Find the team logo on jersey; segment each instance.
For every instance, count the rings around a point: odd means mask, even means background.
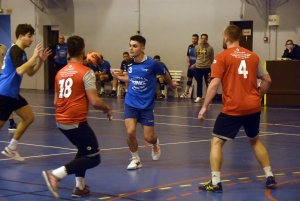
[[[142,67],[142,71],[147,72],[148,72],[149,69],[143,68]]]
[[[215,61],[214,59],[213,64],[217,63],[216,59]]]
[[[128,73],[132,73],[132,67],[129,67],[128,69]]]

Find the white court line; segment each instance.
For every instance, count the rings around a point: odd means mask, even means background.
[[[199,140],[193,141],[180,142],[170,143],[163,143],[159,145],[163,146],[172,145],[186,144],[204,142],[209,142],[211,141],[211,137],[210,139]],[[31,144],[23,143],[19,143],[19,144],[31,146],[35,146],[49,148],[61,149],[68,150],[76,150],[77,152],[77,149],[66,148],[62,147],[51,146],[41,145]],[[51,154],[45,155],[33,156],[23,157],[26,158],[35,158],[51,156],[60,155],[64,155],[78,153],[76,152],[70,152],[66,153]],[[285,135],[296,136],[300,137],[300,135],[299,134],[295,134],[277,133],[271,133],[269,134],[261,134],[260,137],[278,135]],[[117,148],[102,149],[99,151],[106,151],[117,150],[128,149],[128,147],[121,147]],[[239,136],[234,139],[244,138],[247,138],[247,136]],[[0,161],[9,160],[13,160],[11,159],[0,159]],[[9,143],[7,141],[0,141],[1,142]],[[139,148],[144,147],[144,144],[143,146],[139,146]],[[267,132],[260,132],[263,133],[269,133]]]

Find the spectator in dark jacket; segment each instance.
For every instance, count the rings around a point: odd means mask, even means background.
[[[293,60],[300,60],[300,49],[299,45],[293,43],[293,41],[289,39],[290,40],[287,40],[285,45],[286,47],[282,56],[282,58],[289,58]]]

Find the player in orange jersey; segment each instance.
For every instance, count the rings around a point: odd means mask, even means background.
[[[96,137],[93,131],[87,123],[87,118],[89,103],[93,105],[95,109],[102,110],[110,120],[112,117],[112,112],[109,106],[102,101],[97,95],[95,81],[96,81],[94,72],[89,68],[83,65],[84,49],[85,46],[83,38],[76,36],[68,37],[67,44],[67,48],[70,58],[70,62],[57,73],[55,80],[55,94],[54,103],[56,106],[56,121],[59,129],[78,149],[75,159],[61,167],[54,170],[43,171],[43,175],[50,191],[57,198],[59,197],[58,192],[58,184],[61,179],[70,174],[75,174],[76,180],[76,186],[73,191],[72,197],[80,197],[89,195],[90,191],[86,185],[84,179],[86,170],[94,167],[100,164],[100,151]]]
[[[271,79],[267,71],[263,67],[262,63],[256,54],[244,48],[239,46],[239,42],[241,34],[240,28],[234,25],[228,25],[223,32],[223,46],[225,50],[218,55],[213,62],[211,78],[212,79],[208,88],[204,103],[199,113],[198,118],[201,122],[205,120],[204,115],[209,104],[216,95],[220,83],[222,83],[223,91],[223,107],[221,112],[218,116],[215,123],[213,131],[213,137],[211,143],[210,160],[212,175],[212,179],[203,185],[199,186],[199,190],[203,190],[217,192],[222,192],[222,186],[220,180],[220,173],[222,161],[222,147],[227,140],[233,140],[236,136],[242,126],[255,153],[256,158],[265,172],[267,188],[275,186],[276,182],[273,174],[271,171],[269,156],[267,150],[261,142],[259,136],[259,128],[261,108],[261,104],[260,100],[267,91],[271,83]],[[259,91],[257,84],[257,76],[262,80]]]

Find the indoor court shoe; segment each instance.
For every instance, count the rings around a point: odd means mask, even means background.
[[[152,159],[155,160],[159,160],[159,159],[161,155],[161,150],[159,145],[159,141],[157,138],[157,142],[156,145],[152,145],[152,152],[151,156],[152,154]]]
[[[194,103],[198,103],[202,101],[203,100],[199,97],[197,97],[194,101]]]
[[[5,147],[4,151],[1,152],[2,154],[8,157],[18,161],[24,161],[25,159],[19,155],[18,151],[16,150],[11,150],[7,147]]]
[[[182,98],[187,98],[188,97],[188,93],[184,93],[179,97]]]
[[[88,187],[86,185],[85,188],[82,190],[81,190],[77,187],[74,188],[72,193],[72,197],[77,198],[78,198],[90,195],[90,191]]]
[[[165,99],[166,98],[164,94],[162,94],[157,98],[161,99]]]
[[[8,128],[9,131],[13,131],[16,130],[17,126],[18,125],[14,122],[11,124],[10,125]]]
[[[130,164],[127,166],[127,170],[134,170],[142,167],[142,165],[139,158],[133,157],[132,156]]]
[[[48,171],[43,171],[42,173],[49,190],[53,195],[55,198],[59,198],[58,189],[58,187],[60,180],[52,174],[52,170],[46,170]]]
[[[116,97],[117,95],[117,94],[116,90],[112,90],[110,96],[112,97]]]
[[[274,176],[270,176],[266,178],[266,187],[269,188],[275,187],[277,183]]]
[[[210,179],[208,182],[204,183],[204,184],[199,186],[198,189],[201,190],[205,191],[212,192],[222,193],[223,189],[222,191],[222,186],[220,181],[217,185],[212,185],[212,181]]]

